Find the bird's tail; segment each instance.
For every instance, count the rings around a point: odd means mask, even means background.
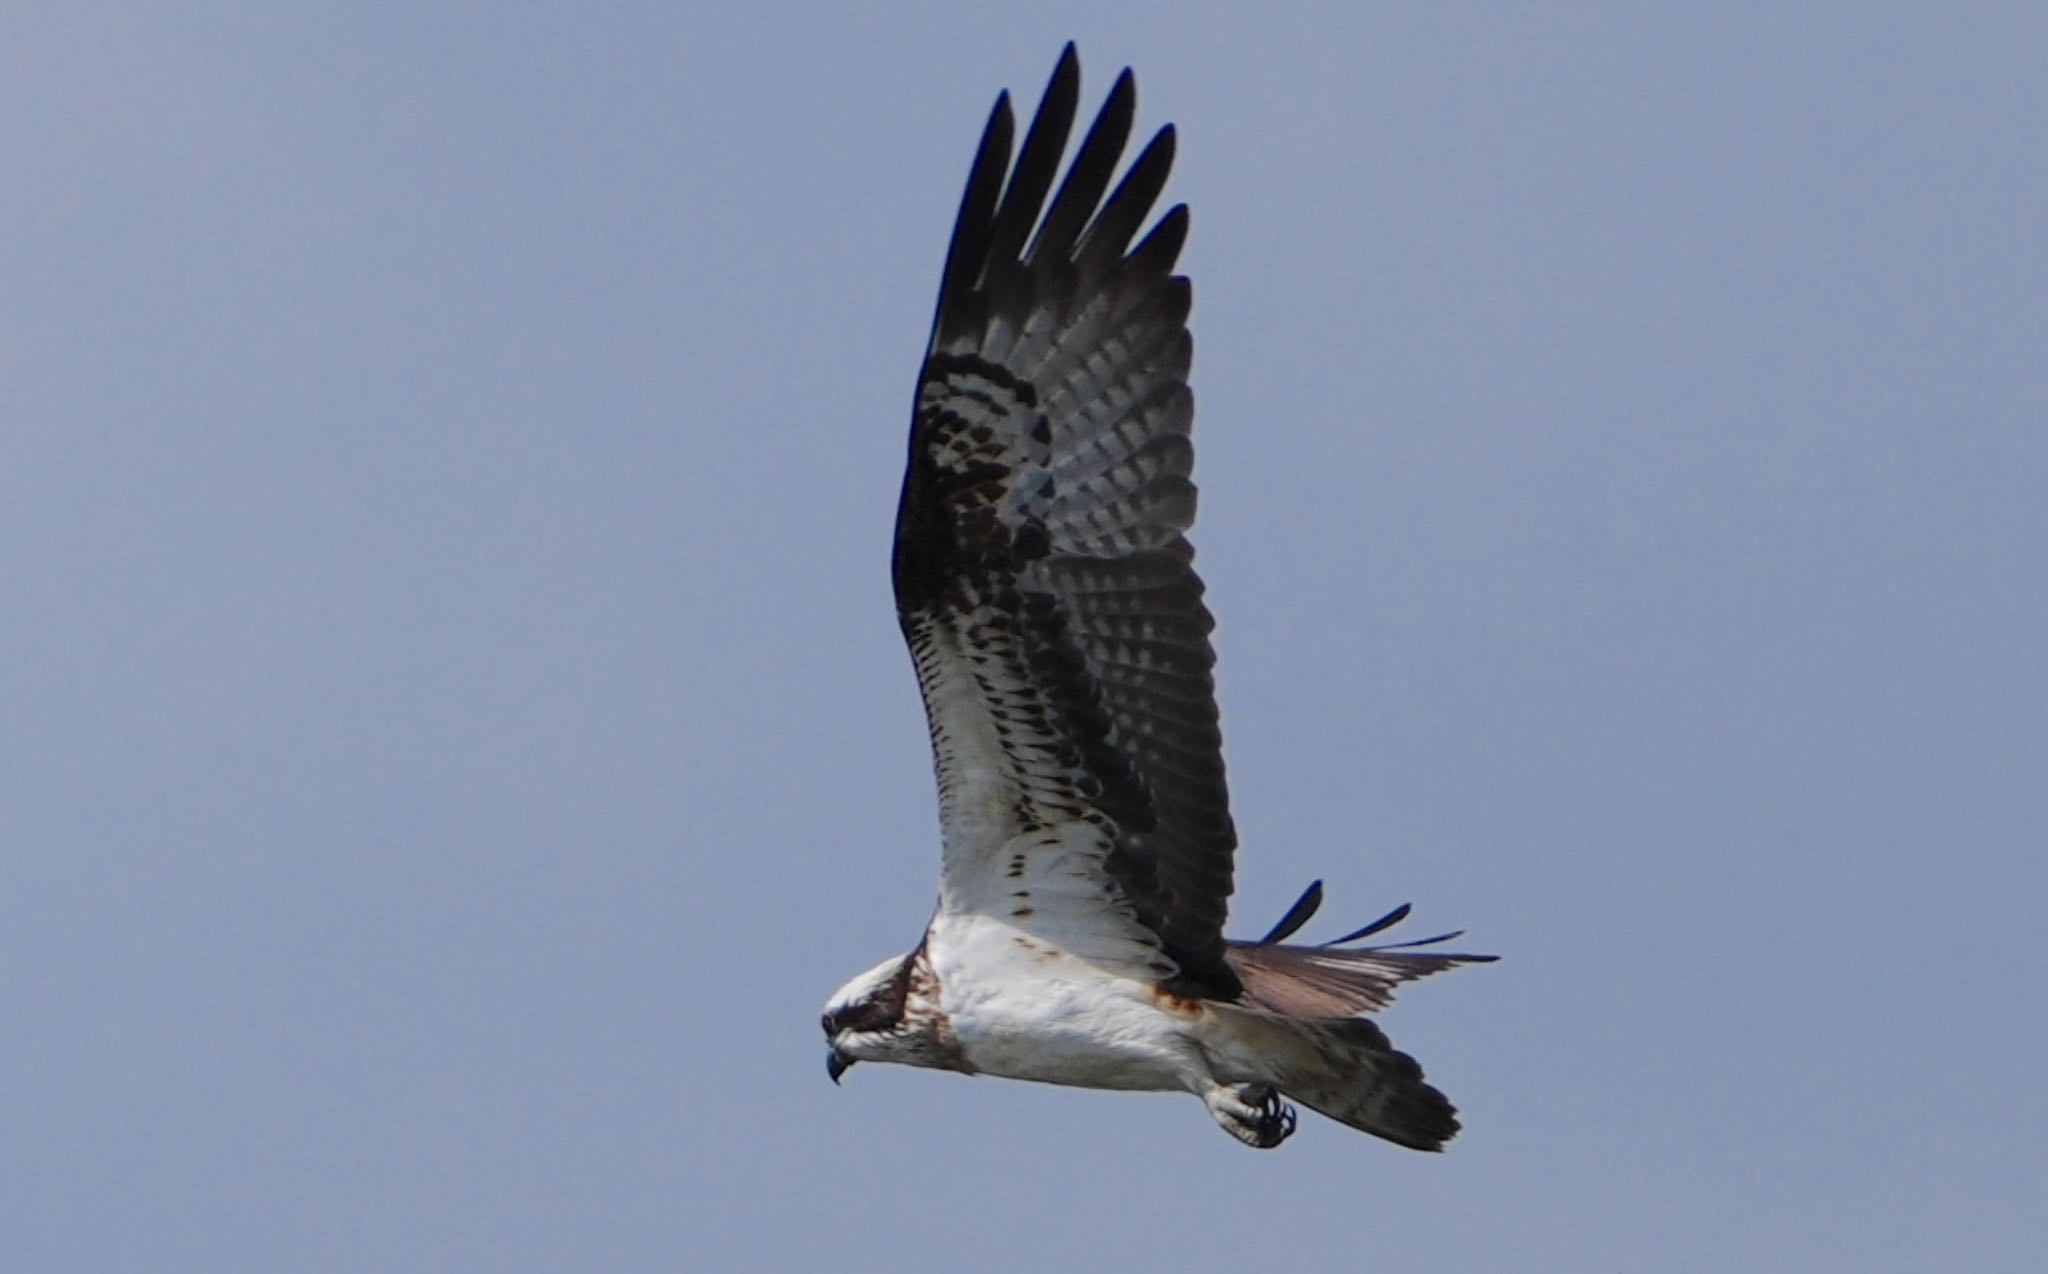
[[[1408,943],[1363,948],[1342,946],[1383,931],[1407,915],[1406,905],[1358,930],[1319,946],[1288,946],[1280,943],[1303,925],[1321,901],[1318,882],[1259,943],[1227,943],[1226,959],[1242,985],[1242,995],[1231,1011],[1259,1019],[1264,1030],[1285,1037],[1265,1055],[1272,1070],[1265,1078],[1289,1097],[1330,1118],[1404,1146],[1437,1151],[1460,1130],[1454,1107],[1444,1094],[1424,1081],[1422,1069],[1412,1057],[1393,1048],[1380,1026],[1360,1015],[1385,1009],[1398,985],[1459,964],[1490,961],[1494,956],[1412,951],[1458,935],[1450,934]]]
[[[1440,1150],[1461,1128],[1453,1105],[1443,1093],[1425,1081],[1420,1065],[1410,1056],[1393,1048],[1381,1028],[1367,1019],[1288,1021],[1292,1033],[1316,1055],[1310,1065],[1289,1067],[1273,1080],[1282,1093],[1325,1116],[1406,1147],[1427,1151]]]

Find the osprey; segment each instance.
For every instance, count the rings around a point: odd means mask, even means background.
[[[1321,902],[1319,881],[1256,943],[1222,937],[1236,838],[1226,798],[1207,611],[1185,533],[1193,521],[1188,280],[1172,272],[1188,226],[1185,205],[1173,207],[1132,247],[1169,174],[1175,133],[1162,127],[1108,192],[1135,115],[1134,77],[1124,70],[1054,191],[1080,91],[1077,54],[1067,45],[1012,166],[1013,119],[1005,92],[987,121],[953,231],[917,394],[892,555],[895,598],[928,717],[943,833],[938,907],[917,947],[856,977],[833,996],[822,1019],[833,1082],[857,1061],[885,1061],[1091,1088],[1192,1092],[1235,1139],[1274,1148],[1295,1130],[1293,1101],[1408,1148],[1438,1150],[1459,1128],[1452,1105],[1366,1015],[1385,1008],[1398,984],[1483,956],[1409,951],[1456,935],[1385,946],[1352,946],[1404,918],[1407,906],[1328,944],[1287,945]]]

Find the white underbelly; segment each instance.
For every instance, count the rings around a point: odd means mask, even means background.
[[[1019,942],[1017,931],[1001,925],[1000,932],[975,935],[986,940],[930,951],[940,981],[940,1003],[967,1062],[977,1072],[1011,1078],[1093,1088],[1178,1091],[1194,1087],[1202,1067],[1190,1032],[1198,1020],[1194,1012],[1164,1007],[1147,984],[1111,973],[1071,955]]]

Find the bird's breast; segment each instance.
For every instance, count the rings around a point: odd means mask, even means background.
[[[965,925],[956,917],[943,937],[936,924],[926,946],[938,977],[941,1006],[964,1056],[974,1072],[1081,1087],[1178,1091],[1198,1067],[1190,1031],[1194,1017],[1163,1010],[1149,984],[1106,971],[1009,925],[982,917]]]

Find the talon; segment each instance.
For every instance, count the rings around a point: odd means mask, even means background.
[[[1293,1134],[1298,1122],[1295,1109],[1283,1102],[1280,1094],[1270,1085],[1259,1083],[1240,1085],[1237,1091],[1238,1099],[1259,1112],[1256,1127],[1256,1144],[1262,1148],[1274,1148]]]

